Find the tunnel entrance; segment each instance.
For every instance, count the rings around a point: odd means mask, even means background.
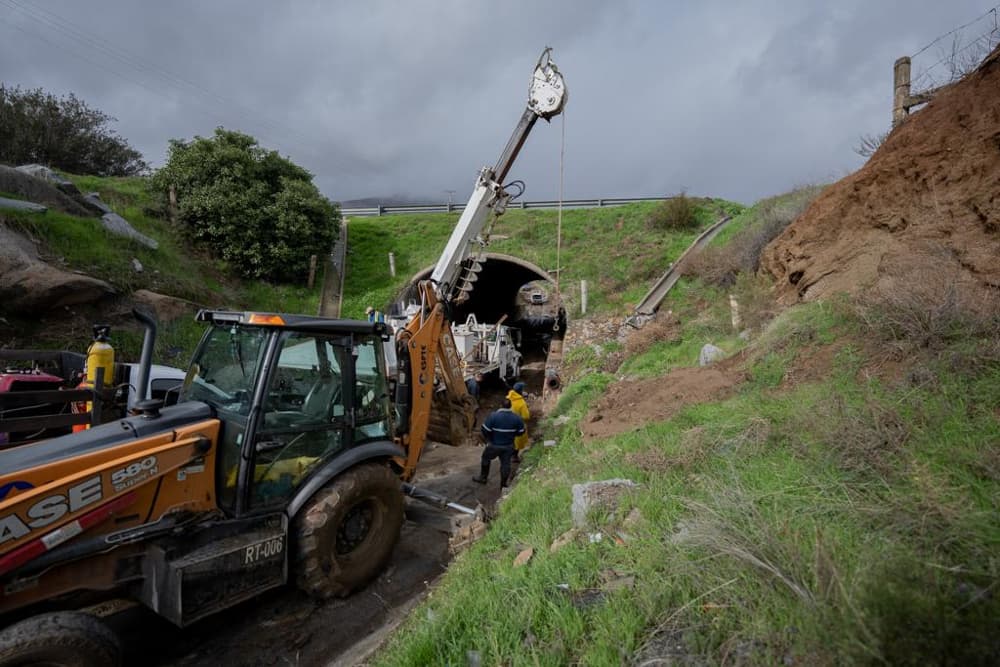
[[[504,324],[519,331],[519,349],[523,358],[522,375],[530,390],[540,393],[544,377],[545,362],[553,340],[562,341],[566,327],[566,313],[555,291],[555,285],[548,273],[536,265],[514,256],[496,253],[487,253],[473,290],[465,303],[454,306],[451,316],[453,323],[464,323],[470,314],[474,314],[479,323],[495,323],[505,316]],[[434,267],[430,266],[414,275],[397,300],[397,304],[407,304],[418,299],[416,288],[417,283],[430,277]]]

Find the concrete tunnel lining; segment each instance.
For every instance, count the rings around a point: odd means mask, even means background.
[[[517,326],[518,317],[516,311],[517,299],[521,286],[531,282],[543,282],[550,300],[556,299],[555,285],[550,275],[540,267],[521,258],[499,253],[487,253],[473,290],[468,301],[455,307],[452,314],[452,322],[463,323],[472,312],[480,323],[495,323],[507,314],[506,324]],[[420,281],[429,278],[434,267],[430,266],[414,275],[400,294],[402,303],[407,303],[416,296],[415,286]],[[561,338],[565,320],[564,315],[560,320],[560,330],[554,334]],[[556,304],[558,310],[562,311],[562,304]]]

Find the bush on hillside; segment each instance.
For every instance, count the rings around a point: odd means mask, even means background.
[[[675,196],[665,200],[652,211],[647,219],[647,223],[650,229],[658,231],[680,231],[689,230],[697,227],[699,223],[697,204],[683,192]]]
[[[0,162],[14,165],[36,163],[73,173],[103,176],[130,176],[144,173],[148,168],[141,154],[107,127],[116,119],[89,106],[72,94],[59,98],[40,89],[24,90],[19,87],[8,87],[0,82]]]
[[[251,136],[218,127],[213,138],[196,137],[191,141],[171,140],[167,164],[152,177],[152,184],[164,205],[170,187],[175,186],[177,197],[177,221],[194,241],[206,245],[214,255],[226,261],[236,272],[245,277],[283,282],[302,281],[307,272],[310,255],[323,256],[330,252],[340,217],[338,208],[321,194],[313,183],[311,173],[275,152],[266,150]]]

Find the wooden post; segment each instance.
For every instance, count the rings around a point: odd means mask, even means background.
[[[175,185],[171,184],[168,191],[168,212],[170,223],[175,226],[177,222],[177,198]]]
[[[730,294],[729,296],[729,300],[731,312],[731,321],[734,331],[739,332],[742,324],[738,301],[734,295]]]
[[[908,113],[907,101],[910,96],[911,80],[911,60],[907,55],[896,60],[894,66],[894,88],[893,105],[892,126],[896,127],[904,121]]]
[[[388,254],[390,273],[391,277],[396,277],[395,257],[393,252],[389,252]]]
[[[307,284],[308,289],[313,289],[317,262],[317,255],[314,254],[310,256],[309,269]]]
[[[587,280],[581,280],[580,288],[581,292],[581,314],[585,315],[587,311],[588,291]]]

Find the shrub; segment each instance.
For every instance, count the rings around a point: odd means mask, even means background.
[[[981,354],[996,357],[1000,352],[997,342],[1000,337],[1000,299],[983,289],[960,269],[951,268],[940,255],[936,271],[926,271],[916,264],[910,268],[897,268],[874,289],[858,299],[857,311],[864,325],[896,355],[922,351],[939,352],[962,340],[980,340],[984,345]]]
[[[666,200],[654,208],[647,219],[647,223],[650,229],[661,231],[688,230],[695,228],[699,225],[698,208],[694,201],[683,192]]]
[[[747,272],[738,274],[732,290],[732,295],[736,300],[741,323],[740,328],[755,331],[761,330],[776,314],[778,309],[772,293],[773,281],[768,277]]]
[[[340,215],[337,207],[321,195],[313,183],[311,174],[274,151],[264,150],[251,136],[218,128],[211,139],[197,137],[191,142],[171,140],[167,164],[153,176],[152,185],[163,202],[170,187],[176,187],[179,222],[192,239],[205,245],[214,255],[223,259],[244,277],[285,282],[300,279],[306,274],[310,255],[324,256],[331,249]]]
[[[797,190],[789,196],[769,199],[758,204],[750,222],[745,228],[736,233],[726,245],[709,247],[685,261],[683,271],[685,275],[699,277],[707,283],[727,288],[735,285],[738,273],[754,273],[758,270],[761,256],[765,247],[799,216],[820,192],[820,187],[806,187]]]
[[[7,87],[0,83],[0,162],[11,164],[37,163],[73,173],[103,176],[129,176],[141,174],[149,168],[139,152],[107,127],[116,119],[89,106],[71,93],[66,97],[58,98],[39,89],[23,90],[19,87]]]

